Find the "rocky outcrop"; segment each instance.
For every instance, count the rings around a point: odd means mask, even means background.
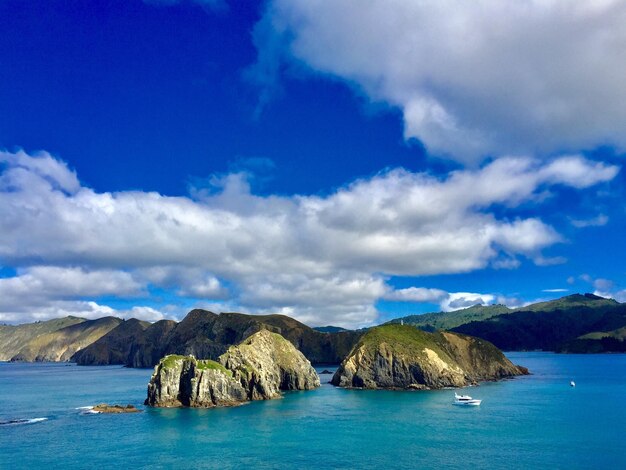
[[[90,410],[94,413],[114,414],[131,413],[137,413],[142,411],[133,406],[129,404],[125,406],[116,404],[115,405],[111,405],[104,403],[95,406]]]
[[[487,341],[454,333],[428,333],[407,325],[385,325],[370,330],[364,335],[338,369],[332,379],[331,384],[342,387],[400,389],[435,389],[447,387],[462,387],[479,381],[499,379],[529,373],[526,369],[513,365],[497,348]]]
[[[174,407],[178,406],[199,407],[231,406],[252,400],[272,399],[279,397],[281,391],[292,390],[308,390],[320,386],[319,377],[307,359],[289,342],[279,335],[266,330],[261,330],[248,338],[238,345],[230,347],[217,361],[209,360],[199,360],[192,356],[169,355],[162,359],[156,367],[149,383],[146,405],[162,407]]]

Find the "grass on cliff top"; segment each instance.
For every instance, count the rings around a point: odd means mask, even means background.
[[[188,356],[179,355],[173,354],[169,355],[168,355],[161,359],[160,363],[162,368],[166,368],[164,369],[170,368],[174,366],[176,361],[188,358]]]
[[[197,360],[196,365],[197,369],[202,370],[217,370],[225,374],[225,375],[232,376],[232,371],[228,370],[221,364],[215,361],[206,359],[208,360]]]
[[[194,362],[197,369],[202,370],[217,370],[227,375],[232,376],[232,371],[226,369],[223,365],[218,362],[209,359],[203,360],[198,360],[190,358],[190,356],[186,356],[173,354],[172,355],[168,355],[161,359],[160,363],[162,368],[165,369],[172,368],[177,361],[184,360],[189,360]]]
[[[409,355],[424,355],[423,348],[429,348],[436,352],[443,357],[448,357],[439,344],[439,341],[445,341],[437,334],[425,332],[411,325],[388,324],[370,329],[360,340],[357,346],[363,346],[368,349],[376,349],[381,343],[385,343],[397,353]]]

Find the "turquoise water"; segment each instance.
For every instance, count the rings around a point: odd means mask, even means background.
[[[547,353],[509,353],[514,362],[529,367],[535,375],[469,389],[467,393],[484,400],[481,407],[467,408],[452,406],[453,391],[407,392],[341,390],[326,384],[316,391],[288,393],[283,400],[264,401],[229,409],[145,409],[144,413],[125,415],[85,415],[75,408],[104,402],[142,404],[151,371],[116,367],[82,367],[64,364],[0,364],[0,420],[48,418],[31,424],[0,426],[0,468],[244,468],[439,468],[626,468],[623,433],[626,427],[626,355],[558,355]],[[570,379],[576,381],[576,388],[569,387]]]

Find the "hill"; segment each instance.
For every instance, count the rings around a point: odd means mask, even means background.
[[[122,321],[114,317],[104,317],[96,320],[86,320],[49,332],[37,335],[25,343],[9,360],[14,361],[37,362],[46,361],[54,362],[61,361],[69,361],[73,354],[92,343],[116,327]]]
[[[134,328],[130,329],[122,324],[74,356],[73,360],[82,365],[105,364],[123,364],[130,367],[151,367],[157,364],[160,358],[168,354],[189,355],[204,359],[215,359],[225,352],[229,346],[239,343],[252,334],[264,329],[280,334],[288,340],[306,356],[312,363],[338,363],[345,357],[362,333],[350,331],[331,333],[321,333],[285,315],[248,315],[234,312],[217,314],[199,309],[191,311],[180,323],[169,321],[158,322],[143,329]]]
[[[492,317],[485,320],[467,323],[451,329],[454,331],[483,338],[494,343],[498,347],[505,350],[537,350],[564,351],[563,345],[587,334],[600,331],[610,331],[626,326],[626,306],[611,299],[606,299],[589,294],[577,294],[552,301],[517,309],[509,313]],[[594,352],[593,341],[599,340],[589,339],[584,344],[590,347],[589,352]],[[586,352],[580,343],[577,352]]]
[[[80,364],[100,365],[117,364],[124,364],[127,358],[135,338],[142,336],[143,332],[152,324],[134,319],[124,321],[118,320],[115,326],[108,331],[106,335],[102,335],[82,349],[77,351],[71,356],[71,360]]]
[[[391,324],[401,323],[414,326],[426,331],[448,330],[461,325],[474,321],[479,321],[503,314],[510,313],[512,310],[503,305],[492,305],[488,306],[476,305],[468,308],[449,312],[426,313],[426,314],[408,316],[392,320],[386,323]]]
[[[343,387],[371,388],[430,389],[449,387],[462,387],[479,381],[492,380],[528,373],[526,369],[514,365],[492,344],[484,340],[450,332],[429,333],[408,325],[389,324],[374,328],[365,333],[338,369],[330,383]]]
[[[71,316],[68,317],[19,325],[0,325],[0,361],[7,361],[17,354],[24,345],[40,335],[56,331],[65,327],[77,324],[85,321],[85,319]]]
[[[537,349],[567,352],[590,352],[621,351],[623,347],[623,337],[614,332],[626,326],[626,306],[611,299],[607,299],[591,294],[574,294],[550,301],[537,303],[514,309],[501,305],[482,306],[478,305],[465,309],[449,312],[429,313],[421,315],[414,315],[393,320],[388,323],[401,323],[413,325],[425,331],[449,330],[486,339],[503,350],[533,350]]]

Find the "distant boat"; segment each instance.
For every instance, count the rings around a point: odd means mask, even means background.
[[[467,406],[478,406],[481,404],[482,400],[478,399],[474,399],[470,396],[466,395],[458,395],[455,391],[455,399],[453,403],[454,405]]]
[[[575,387],[576,385],[574,381],[570,381],[570,385],[571,387]]]

